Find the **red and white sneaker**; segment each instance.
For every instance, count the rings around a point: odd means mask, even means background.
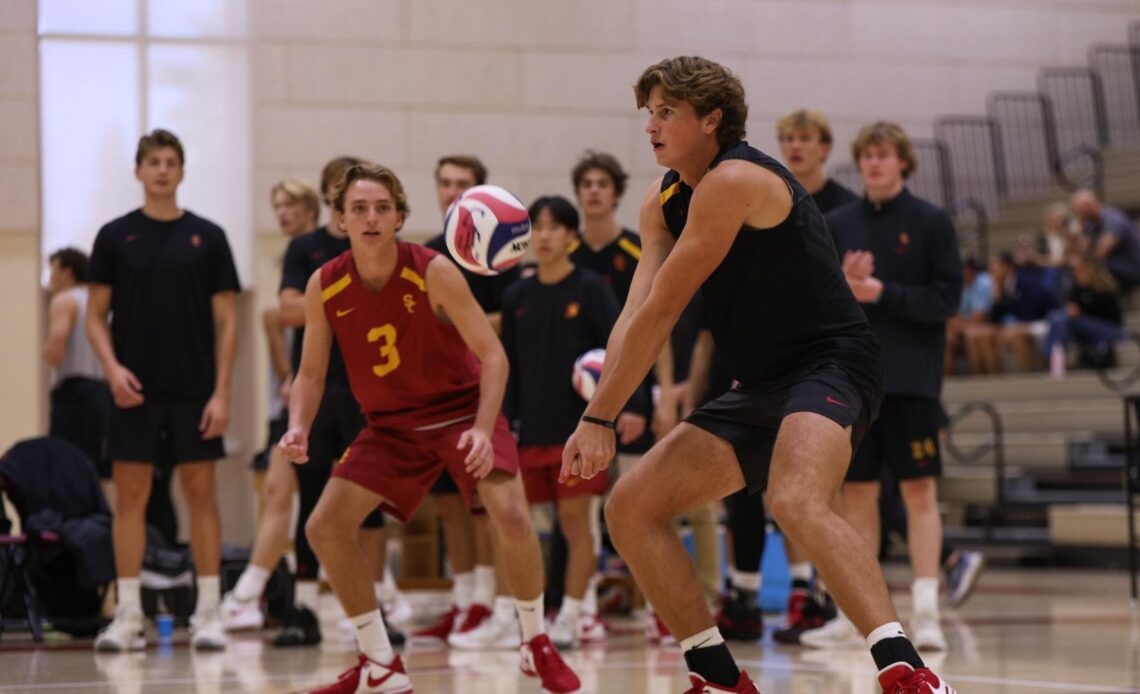
[[[645,632],[646,641],[663,646],[672,646],[677,644],[676,638],[672,634],[668,627],[660,618],[656,612],[650,612],[647,617]]]
[[[583,614],[579,617],[577,628],[579,640],[581,644],[600,643],[606,641],[608,629],[606,625],[597,615],[587,614]]]
[[[930,670],[926,668],[916,669],[904,662],[899,662],[879,672],[878,678],[883,694],[956,694],[956,690]]]
[[[689,677],[691,686],[684,694],[713,694],[727,692],[735,694],[760,694],[758,687],[748,676],[745,671],[741,671],[740,676],[735,686],[728,688],[708,681],[699,675],[690,673]]]
[[[521,658],[520,669],[527,676],[540,678],[543,692],[550,694],[563,694],[580,691],[581,685],[579,678],[563,660],[550,641],[546,634],[541,634],[521,646],[520,651]]]
[[[341,674],[337,681],[325,687],[310,690],[309,694],[413,694],[413,688],[399,656],[395,656],[391,663],[385,665],[372,660],[360,653],[357,665]]]
[[[410,638],[412,644],[420,645],[435,644],[433,645],[446,644],[449,636],[455,629],[461,613],[458,607],[453,605],[435,624],[412,633]]]
[[[455,633],[466,633],[474,630],[491,618],[492,614],[491,610],[487,606],[473,602],[470,607],[463,613],[464,616],[462,620],[457,620]]]

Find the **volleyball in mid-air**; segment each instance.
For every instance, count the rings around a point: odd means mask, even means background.
[[[601,376],[605,358],[605,349],[595,348],[581,355],[575,362],[572,373],[572,385],[575,391],[587,402],[591,400]]]
[[[471,272],[483,275],[495,275],[513,267],[521,261],[528,250],[531,230],[527,209],[517,197],[500,186],[486,184],[470,188],[452,203],[445,216],[445,239],[448,250],[458,264]]]

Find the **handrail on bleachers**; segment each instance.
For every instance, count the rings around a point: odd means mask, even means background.
[[[995,526],[1001,523],[1004,517],[1005,501],[1005,477],[1006,469],[1003,419],[995,406],[988,401],[974,400],[964,404],[951,415],[947,424],[944,448],[955,460],[967,465],[976,463],[992,452],[995,477],[994,501],[988,513],[985,532],[987,540],[993,540]],[[956,424],[979,411],[990,419],[993,435],[990,441],[981,443],[968,451],[963,451],[954,442],[954,432]]]

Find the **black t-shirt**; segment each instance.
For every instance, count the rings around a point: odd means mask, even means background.
[[[510,374],[504,410],[508,418],[518,422],[519,444],[525,446],[562,445],[574,430],[587,404],[572,388],[573,365],[579,356],[591,349],[604,348],[619,311],[617,300],[609,286],[595,273],[576,267],[566,278],[554,285],[543,284],[534,276],[521,280],[507,290],[503,300],[503,323],[502,338],[510,365]]]
[[[822,364],[837,363],[869,387],[875,387],[881,380],[880,350],[870,327],[845,280],[834,245],[820,212],[808,193],[780,163],[742,141],[722,149],[712,163],[710,169],[727,160],[744,160],[769,170],[783,178],[792,192],[792,209],[785,220],[770,229],[741,228],[723,261],[702,284],[707,323],[731,375],[747,387],[797,379]],[[661,197],[665,221],[674,238],[682,236],[693,191],[672,169],[662,178]]]
[[[698,291],[679,319],[673,335],[675,370],[677,382],[687,379],[691,376],[693,348],[700,331],[708,329],[705,311],[703,294]],[[727,369],[719,352],[714,346],[705,390],[697,405],[701,405],[715,399],[729,390],[733,380]],[[683,348],[683,344],[678,341],[677,334],[680,329],[685,333],[692,332],[692,341],[688,343],[687,352]]]
[[[481,275],[471,272],[460,265],[456,263],[466,280],[476,300],[486,314],[499,313],[502,309],[503,297],[507,289],[519,279],[521,269],[518,265],[497,275]],[[447,247],[444,235],[440,234],[428,241],[423,245],[455,261]]]
[[[90,260],[89,281],[111,286],[111,332],[116,358],[140,380],[144,395],[195,400],[208,398],[214,390],[216,373],[214,316],[211,297],[220,292],[241,291],[237,273],[223,229],[187,210],[175,221],[160,221],[149,218],[139,209],[106,224],[98,233]]]
[[[821,189],[811,196],[822,214],[826,215],[839,207],[859,199],[858,195],[844,186],[829,178]]]
[[[588,269],[600,275],[611,285],[619,302],[619,306],[624,306],[627,299],[635,270],[641,256],[641,244],[640,237],[636,232],[624,228],[613,241],[596,252],[581,240],[575,241],[571,248],[570,258],[574,265]]]
[[[280,290],[292,289],[305,293],[310,276],[323,265],[350,249],[350,243],[347,237],[341,238],[332,235],[324,226],[312,232],[295,237],[288,245],[283,263]],[[347,371],[340,351],[334,339],[330,354],[325,386],[342,386],[348,389],[348,380]],[[299,369],[304,339],[304,326],[297,328],[293,339],[291,360],[294,373]]]
[[[963,277],[956,232],[947,211],[912,195],[905,188],[898,196],[884,203],[873,203],[865,199],[841,207],[826,218],[839,254],[855,250],[871,251],[874,256],[874,276],[885,284],[878,303],[861,305],[883,348],[885,390],[887,394],[939,399],[941,392],[946,320],[957,312],[963,283]]]

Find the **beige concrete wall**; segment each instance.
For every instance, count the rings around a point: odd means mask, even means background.
[[[39,352],[42,336],[43,297],[39,287],[39,158],[37,85],[36,0],[0,0],[0,342],[3,346],[3,357],[0,361],[0,452],[19,439],[39,433],[43,424],[42,370]]]
[[[632,226],[640,193],[658,173],[641,131],[642,118],[634,109],[630,86],[644,67],[664,57],[695,52],[721,61],[742,75],[751,104],[750,141],[763,149],[775,149],[773,126],[779,115],[800,107],[820,108],[832,118],[837,134],[835,160],[846,160],[848,142],[861,124],[880,117],[895,118],[916,135],[929,135],[933,118],[946,113],[981,113],[986,95],[996,89],[1031,89],[1040,65],[1083,63],[1088,46],[1096,41],[1123,42],[1138,6],[1131,0],[1006,0],[1002,2],[921,0],[597,0],[557,3],[522,0],[404,0],[383,3],[369,0],[254,0],[255,176],[259,192],[285,173],[314,178],[323,160],[343,152],[366,155],[394,167],[408,185],[413,211],[407,232],[420,235],[439,227],[439,215],[432,196],[431,172],[437,156],[466,150],[484,157],[494,181],[513,189],[524,201],[544,193],[571,193],[568,171],[584,148],[613,151],[634,174],[630,194],[618,214]],[[267,207],[257,209],[258,229],[271,228]]]

